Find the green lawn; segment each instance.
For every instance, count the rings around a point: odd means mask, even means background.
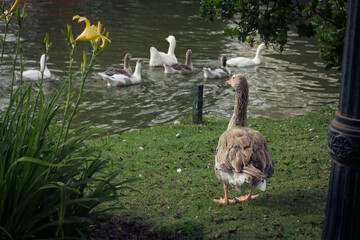
[[[264,239],[273,238],[296,239],[320,239],[324,220],[331,159],[327,152],[327,130],[335,111],[329,107],[302,117],[280,120],[260,118],[248,120],[250,127],[261,132],[267,140],[270,153],[275,163],[275,173],[267,182],[267,190],[253,201],[226,206],[214,203],[211,199],[223,197],[223,187],[216,177],[214,171],[214,158],[219,136],[226,130],[228,119],[220,120],[205,118],[201,125],[192,124],[190,118],[184,119],[181,124],[160,126],[138,131],[104,137],[94,141],[96,145],[108,144],[104,157],[112,159],[112,168],[107,171],[121,170],[121,179],[139,178],[131,186],[138,191],[128,191],[122,200],[125,209],[114,213],[116,220],[139,226],[148,226],[151,232],[163,238],[192,239]],[[234,188],[230,188],[229,197],[238,196]]]

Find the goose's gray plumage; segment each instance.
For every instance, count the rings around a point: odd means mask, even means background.
[[[143,63],[143,59],[139,59],[136,65],[134,74],[130,75],[130,76],[122,74],[114,74],[111,76],[109,76],[104,73],[98,73],[107,83],[108,86],[114,86],[121,87],[128,86],[140,83],[141,79],[141,71]]]
[[[130,77],[133,73],[132,69],[129,62],[132,57],[130,53],[126,53],[124,57],[124,67],[123,69],[117,68],[112,68],[105,71],[105,73],[107,76],[111,76],[115,74],[122,74],[127,76]]]
[[[229,68],[227,66],[227,59],[225,55],[221,56],[221,67],[214,67],[208,68],[204,67],[203,69],[205,78],[226,78],[230,76],[231,72]]]
[[[188,75],[192,73],[193,73],[193,65],[191,61],[192,51],[191,49],[188,49],[186,53],[186,60],[185,64],[178,63],[170,65],[164,63],[165,73],[176,74]]]

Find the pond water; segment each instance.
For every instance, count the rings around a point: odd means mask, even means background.
[[[40,55],[42,54],[40,42],[47,32],[53,44],[50,54],[49,67],[57,80],[45,82],[46,87],[50,89],[56,88],[68,65],[68,52],[61,31],[66,29],[66,24],[72,24],[74,35],[78,35],[84,28],[84,24],[71,21],[73,15],[84,15],[95,24],[100,21],[110,34],[111,43],[97,61],[93,72],[87,81],[86,89],[89,93],[84,96],[82,113],[76,123],[91,123],[97,126],[113,126],[116,132],[130,131],[156,125],[174,122],[183,116],[191,114],[192,108],[192,92],[195,84],[204,84],[204,115],[223,118],[229,118],[232,114],[234,98],[234,91],[225,83],[227,79],[219,80],[204,80],[202,67],[220,66],[220,56],[223,54],[230,58],[238,56],[253,57],[257,47],[250,48],[248,44],[243,44],[223,35],[223,28],[231,23],[219,21],[212,23],[206,22],[198,16],[199,1],[147,0],[96,1],[92,0],[28,0],[28,19],[22,36],[22,40],[26,65],[25,69],[38,68]],[[340,74],[325,71],[317,52],[316,39],[298,39],[294,33],[290,38],[284,52],[281,54],[271,48],[262,53],[262,63],[255,67],[232,69],[232,73],[242,73],[247,77],[250,87],[250,100],[248,110],[248,117],[284,118],[301,115],[318,109],[322,106],[332,104],[338,100],[339,82]],[[151,68],[147,66],[150,57],[149,48],[154,45],[158,50],[167,52],[168,44],[164,37],[175,35],[177,42],[175,53],[180,62],[184,62],[186,49],[192,49],[193,53],[194,74],[184,77],[164,74],[163,68]],[[141,84],[124,88],[110,87],[96,74],[112,67],[122,67],[123,58],[126,53],[131,53],[133,57],[130,63],[134,70],[137,58],[143,58],[146,63],[142,71],[142,79]],[[5,108],[8,101],[10,85],[10,65],[6,62],[2,67],[2,73],[0,77],[0,109]],[[14,36],[10,34],[7,46],[14,49]],[[90,43],[85,42],[80,44],[83,48],[89,47]]]

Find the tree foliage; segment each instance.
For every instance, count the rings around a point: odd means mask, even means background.
[[[319,56],[323,59],[326,64],[326,69],[336,68],[339,71],[341,68],[347,11],[347,1],[339,0],[311,0],[306,3],[302,3],[297,0],[226,0],[201,0],[200,14],[205,20],[213,21],[216,19],[231,19],[235,25],[224,29],[225,34],[233,37],[237,37],[239,42],[246,42],[252,45],[255,41],[256,36],[260,36],[260,39],[268,45],[272,44],[281,52],[288,40],[288,35],[290,30],[296,31],[300,37],[313,37],[317,36],[319,40]]]

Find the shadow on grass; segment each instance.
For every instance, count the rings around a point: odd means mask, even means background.
[[[144,215],[136,215],[132,212],[123,212],[119,214],[121,219],[118,225],[123,227],[123,231],[120,239],[167,239],[203,239],[204,233],[204,228],[202,224],[198,222],[186,220],[182,220],[180,216],[174,218],[174,222],[164,222],[161,224],[157,223],[155,224]],[[119,231],[117,227],[112,223],[107,226],[113,229],[110,233],[114,232]],[[111,238],[114,234],[110,235],[110,240],[111,239],[119,239],[117,238]],[[104,229],[102,234],[105,233]]]

